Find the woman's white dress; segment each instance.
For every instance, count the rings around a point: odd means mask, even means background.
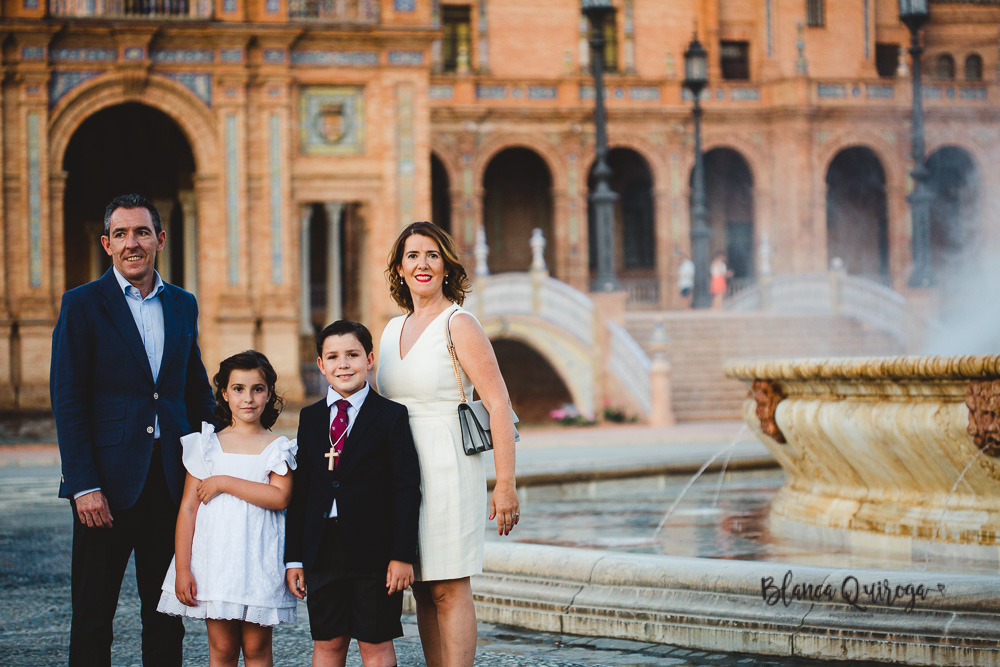
[[[157,610],[166,614],[203,619],[238,619],[265,626],[296,622],[296,600],[285,584],[284,552],[285,538],[285,512],[264,509],[224,492],[198,508],[192,545],[191,570],[195,580],[197,607],[184,606],[175,596],[175,558],[171,563],[164,581]],[[279,436],[257,455],[227,453],[223,451],[213,427],[203,422],[201,433],[192,433],[181,438],[184,466],[190,474],[200,480],[213,475],[226,475],[266,484],[272,471],[282,475],[295,468],[296,441]]]
[[[457,410],[461,397],[447,345],[445,329],[446,319],[459,305],[448,308],[427,326],[404,359],[400,358],[399,340],[405,316],[392,319],[382,333],[377,383],[380,394],[407,406],[421,473],[421,499],[418,535],[418,562],[414,567],[417,580],[428,581],[460,578],[481,573],[487,512],[485,467],[482,455],[468,456],[464,453]],[[471,401],[474,386],[459,366],[466,395]]]

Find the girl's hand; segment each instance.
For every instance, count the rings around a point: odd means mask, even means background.
[[[197,592],[196,583],[192,573],[189,570],[185,572],[177,571],[175,579],[175,592],[176,596],[181,603],[187,606],[196,606],[197,602],[196,598]]]
[[[221,493],[225,492],[224,484],[226,480],[224,476],[211,476],[203,480],[198,484],[196,492],[199,500],[202,504],[206,504],[215,497]]]
[[[498,536],[508,535],[519,522],[519,504],[515,485],[511,482],[496,482],[491,498],[491,509],[489,520],[497,519]]]

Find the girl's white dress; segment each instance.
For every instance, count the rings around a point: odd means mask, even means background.
[[[479,574],[482,570],[487,511],[485,467],[482,455],[467,456],[464,452],[457,410],[461,397],[447,346],[445,328],[446,318],[460,306],[455,305],[448,308],[427,326],[404,359],[400,358],[399,340],[405,316],[394,318],[386,325],[381,338],[377,383],[380,394],[407,406],[421,473],[418,539],[418,562],[414,568],[417,580],[428,581],[458,578]],[[459,366],[466,396],[471,399],[474,386]]]
[[[184,606],[175,596],[175,558],[171,563],[165,578],[157,610],[162,613],[201,619],[238,619],[265,626],[296,622],[296,600],[285,584],[284,552],[285,540],[285,512],[264,509],[229,494],[220,494],[198,508],[192,545],[191,570],[195,579],[197,607]],[[282,475],[295,468],[296,441],[279,436],[257,455],[224,453],[213,426],[203,422],[201,432],[181,437],[184,466],[192,476],[201,479],[214,475],[227,475],[266,484],[272,471]]]

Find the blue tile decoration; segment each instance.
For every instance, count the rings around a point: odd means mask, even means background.
[[[50,55],[52,60],[57,61],[86,62],[113,61],[117,59],[117,51],[114,49],[98,48],[62,48],[51,50]]]
[[[300,151],[307,155],[355,155],[364,153],[365,141],[365,121],[363,88],[359,86],[305,86],[300,91],[299,113]]]
[[[866,97],[870,99],[892,99],[894,96],[894,86],[887,84],[868,84],[866,87]]]
[[[960,89],[959,98],[965,100],[987,100],[987,89],[984,87],[967,87]]]
[[[733,101],[759,101],[761,97],[760,89],[755,87],[733,87],[730,92],[730,96]]]
[[[661,92],[659,87],[653,86],[631,86],[629,90],[629,97],[631,100],[642,101],[659,101],[661,98]]]
[[[24,9],[29,10],[37,10],[39,7],[39,0],[25,0],[23,5]]]
[[[237,4],[236,0],[223,0],[223,12],[229,13],[237,11]]]
[[[238,207],[238,182],[237,143],[237,116],[231,113],[226,115],[225,124],[225,144],[226,204],[227,251],[228,267],[228,284],[236,286],[239,282],[239,230]]]
[[[212,99],[212,78],[211,74],[205,73],[181,72],[163,72],[163,76],[167,77],[180,83],[193,92],[207,106],[211,107]]]
[[[539,100],[553,100],[558,98],[558,91],[556,86],[532,85],[528,87],[528,99]]]
[[[772,4],[771,0],[766,0],[765,5],[766,35],[766,42],[767,58],[773,58],[773,25],[772,21],[773,17],[772,12]]]
[[[28,193],[29,205],[29,276],[30,286],[34,288],[42,287],[41,208],[40,125],[40,114],[34,111],[27,114]]]
[[[266,0],[265,5],[265,9],[266,13],[278,13],[280,10],[280,0]]]
[[[220,50],[220,61],[226,63],[241,63],[243,60],[243,51],[239,48],[226,48]]]
[[[436,100],[450,100],[454,98],[454,89],[452,85],[431,85],[429,89],[429,98]]]
[[[142,60],[145,56],[145,47],[134,46],[132,47],[126,47],[123,52],[123,58],[128,61],[135,60]]]
[[[511,97],[515,99],[519,99],[524,95],[523,90],[520,86],[516,86],[511,89]]]
[[[394,4],[393,7],[395,12],[411,12],[415,11],[415,0],[394,0]]]
[[[285,63],[286,53],[285,49],[272,49],[263,49],[263,61],[269,63]]]
[[[394,50],[388,52],[388,63],[395,65],[422,65],[424,61],[424,55],[422,51],[406,51]]]
[[[626,92],[624,88],[619,86],[614,89],[614,95],[615,99],[624,99],[626,96]]]
[[[929,99],[938,100],[942,99],[942,93],[940,88],[934,87],[929,87],[925,86],[923,89],[923,99]]]
[[[50,108],[54,107],[62,97],[66,95],[72,89],[86,81],[97,76],[103,72],[99,71],[71,71],[67,72],[59,71],[54,71],[49,81],[49,104]]]
[[[204,49],[163,49],[150,51],[150,57],[153,62],[162,63],[210,63],[214,61],[214,54],[212,50]]]
[[[859,85],[854,85],[851,90],[851,93],[852,97],[856,98],[860,97],[861,93],[861,89]]]
[[[506,96],[506,86],[500,85],[476,85],[476,99],[504,99]]]
[[[864,7],[863,11],[864,19],[864,33],[865,55],[866,60],[871,60],[871,42],[870,17],[869,19],[870,11],[870,0],[864,0]]]
[[[817,94],[820,99],[837,99],[846,98],[847,95],[846,86],[841,84],[825,84],[821,83],[817,85]]]
[[[589,85],[581,85],[579,92],[579,101],[593,101],[595,98],[595,91],[593,86]]]
[[[396,86],[395,94],[396,124],[398,217],[400,227],[413,221],[416,195],[415,152],[415,118],[416,96],[412,83],[401,83]]]
[[[945,89],[945,96],[949,99],[954,99],[955,95],[955,91],[953,87],[949,87]]]
[[[270,182],[271,234],[272,284],[279,285],[283,282],[283,227],[282,223],[284,203],[283,199],[281,162],[282,150],[280,116],[276,113],[271,113],[269,121],[269,160]]]
[[[724,100],[726,97],[726,91],[724,88],[720,88],[715,91],[715,95],[716,99],[720,100]]]
[[[379,53],[375,51],[325,51],[305,50],[303,51],[293,51],[291,57],[292,63],[297,64],[332,65],[344,65],[367,66],[379,65]]]
[[[22,61],[37,60],[45,60],[45,46],[22,46],[20,50],[20,58]]]

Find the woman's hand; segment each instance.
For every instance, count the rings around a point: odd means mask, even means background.
[[[212,499],[221,493],[226,492],[225,486],[226,476],[212,476],[204,479],[198,484],[196,492],[199,500],[202,504],[206,504]]]
[[[175,577],[175,594],[179,601],[184,605],[193,607],[197,605],[196,595],[197,593],[196,583],[191,570],[182,571],[178,570]]]
[[[495,486],[491,498],[491,509],[489,520],[496,518],[497,522],[498,535],[508,535],[519,521],[519,504],[515,484],[511,482],[498,482]]]

